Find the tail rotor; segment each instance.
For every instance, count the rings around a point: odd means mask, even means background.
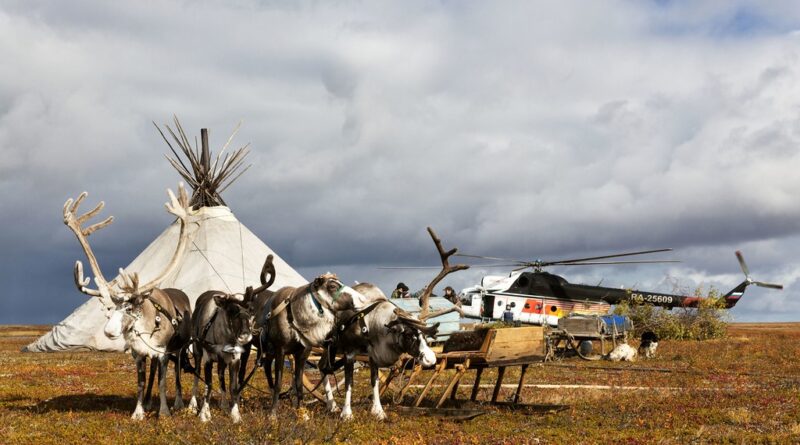
[[[736,251],[736,255],[746,279],[746,284],[754,284],[758,286],[768,288],[782,290],[784,286],[781,284],[776,284],[757,281],[752,280],[749,269],[742,255],[741,251]]]

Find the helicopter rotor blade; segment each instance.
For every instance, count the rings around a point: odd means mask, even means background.
[[[597,262],[580,262],[578,263],[574,262],[563,264],[555,264],[561,266],[586,265],[605,265],[628,264],[647,264],[670,263],[679,263],[682,261],[676,260],[645,260],[643,261],[619,261]]]
[[[758,286],[768,288],[781,290],[785,287],[781,284],[777,284],[754,281],[751,283],[754,284]]]
[[[378,269],[386,270],[403,269],[441,269],[441,265],[437,266],[380,266],[376,268]],[[472,264],[468,266],[471,267],[515,267],[519,264]]]
[[[604,259],[622,257],[626,256],[641,255],[645,254],[663,252],[672,251],[671,247],[664,249],[658,249],[625,253],[591,257],[575,259],[563,260],[548,262],[544,262],[540,263],[540,266],[558,265],[564,265],[572,263],[576,263],[590,261],[600,259]]]
[[[458,256],[460,257],[473,258],[490,260],[499,261],[504,261],[513,262],[521,264],[527,264],[527,261],[515,259],[503,258],[494,257],[477,255],[463,254],[457,253],[452,256]]]
[[[741,252],[742,251],[736,251],[735,253],[738,260],[740,264],[742,270],[746,277],[749,277],[750,272]]]

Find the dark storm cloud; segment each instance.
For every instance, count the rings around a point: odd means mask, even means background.
[[[0,322],[57,322],[77,305],[70,267],[83,254],[61,221],[61,206],[66,199],[88,189],[91,201],[104,200],[117,221],[92,239],[107,273],[130,262],[170,221],[162,205],[178,178],[162,157],[168,151],[150,122],[167,123],[175,112],[192,135],[209,126],[213,148],[221,146],[240,119],[245,122],[233,144],[252,143],[251,168],[224,196],[239,219],[307,277],[332,269],[349,280],[374,281],[389,290],[400,280],[420,288],[436,271],[386,271],[375,266],[436,264],[438,260],[424,227],[433,226],[448,245],[466,252],[516,258],[563,258],[656,247],[675,247],[680,266],[557,271],[576,281],[663,287],[675,276],[688,286],[732,287],[743,279],[732,251],[743,249],[756,279],[787,284],[784,293],[754,290],[733,313],[741,319],[797,319],[800,315],[796,248],[800,242],[800,174],[800,147],[798,13],[792,3],[716,2],[632,4],[628,2],[563,3],[430,3],[198,2],[72,2],[68,3],[0,2],[0,56],[13,62],[0,69],[0,217],[3,266],[0,279],[8,285],[1,301]],[[456,288],[473,284],[491,270],[474,269],[451,277]]]

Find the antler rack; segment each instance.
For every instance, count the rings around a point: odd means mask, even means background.
[[[463,264],[449,265],[449,258],[456,253],[458,249],[454,248],[448,251],[445,251],[439,238],[431,227],[426,227],[436,247],[440,257],[442,265],[442,270],[432,280],[423,291],[420,301],[421,309],[419,319],[424,320],[455,311],[461,312],[460,308],[456,307],[445,309],[431,313],[429,313],[429,300],[433,290],[436,285],[449,274],[461,270],[469,269],[469,265]]]
[[[168,264],[156,278],[144,285],[139,286],[139,276],[135,273],[129,274],[120,268],[120,275],[110,282],[105,279],[99,266],[96,256],[90,246],[87,238],[94,232],[109,225],[113,222],[113,215],[84,229],[81,225],[102,211],[105,202],[100,202],[95,208],[80,216],[76,213],[80,204],[88,196],[87,192],[82,192],[76,200],[68,199],[64,205],[64,222],[76,236],[86,255],[93,273],[97,289],[87,288],[91,280],[83,275],[83,266],[80,260],[76,261],[74,268],[74,281],[79,290],[87,295],[105,300],[110,298],[114,301],[121,301],[127,299],[131,295],[149,292],[175,270],[181,259],[188,241],[188,218],[196,212],[191,209],[187,192],[181,182],[178,189],[178,198],[171,190],[167,190],[170,200],[165,206],[168,212],[176,216],[179,220],[181,225],[178,244],[172,258]]]

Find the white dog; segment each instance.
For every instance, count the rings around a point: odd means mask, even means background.
[[[610,352],[606,358],[611,361],[617,362],[620,361],[635,361],[637,354],[637,350],[627,344],[620,344]]]

